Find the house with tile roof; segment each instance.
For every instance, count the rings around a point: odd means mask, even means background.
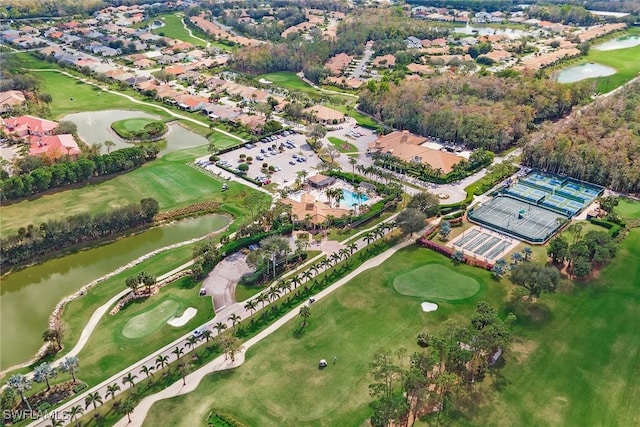
[[[62,134],[60,135],[34,136],[30,137],[30,144],[29,155],[40,157],[47,157],[52,160],[55,160],[66,155],[72,158],[77,158],[81,151],[76,142],[71,134]]]

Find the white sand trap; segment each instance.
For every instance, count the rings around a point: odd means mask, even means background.
[[[174,317],[166,322],[171,326],[176,327],[183,326],[197,314],[197,309],[192,307],[188,307],[183,313],[180,317]]]
[[[422,310],[425,312],[430,312],[435,311],[438,309],[438,305],[434,303],[426,302],[422,302],[421,305]]]

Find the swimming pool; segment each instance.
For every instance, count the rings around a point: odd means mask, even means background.
[[[364,193],[359,197],[353,192],[347,189],[343,189],[343,194],[344,198],[340,201],[340,205],[348,209],[352,209],[354,204],[359,206],[362,203],[367,202],[368,198]]]

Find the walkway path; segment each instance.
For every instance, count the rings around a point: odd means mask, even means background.
[[[183,120],[188,121],[203,127],[209,128],[209,125],[198,120],[174,112],[162,106],[147,102],[138,100],[131,96],[120,92],[109,89],[87,79],[81,78],[65,71],[54,69],[28,69],[29,71],[36,72],[56,72],[67,76],[73,78],[86,84],[94,86],[106,92],[123,97],[134,103],[149,106],[165,112],[173,117]],[[212,128],[216,131],[242,142],[245,142],[245,140],[231,133],[217,128]]]
[[[253,346],[276,331],[289,321],[297,317],[301,307],[307,304],[305,301],[258,334],[244,343],[243,348],[234,361],[226,360],[224,356],[220,356],[186,377],[186,385],[180,380],[160,392],[145,398],[140,402],[131,415],[131,424],[125,416],[114,426],[118,427],[133,426],[141,426],[149,410],[155,402],[165,399],[188,393],[196,389],[202,379],[207,375],[213,372],[239,367],[244,361],[246,351]],[[344,285],[363,272],[380,265],[399,250],[414,243],[411,238],[398,244],[381,254],[368,260],[355,270],[314,296],[316,301],[326,297],[330,294]]]
[[[85,391],[62,405],[55,410],[59,413],[63,413],[70,410],[71,407],[78,404],[82,405],[86,396],[90,393],[98,392],[102,396],[106,396],[107,386],[114,383],[120,384],[121,390],[118,394],[124,392],[130,385],[121,384],[121,378],[130,373],[141,376],[140,371],[143,366],[155,366],[155,361],[158,356],[167,356],[171,362],[176,358],[172,352],[175,347],[186,348],[187,340],[191,335],[190,332],[166,345],[162,348],[148,355],[95,386]],[[234,313],[242,318],[248,317],[251,313],[244,308],[244,302],[233,304],[216,313],[215,317],[204,324],[199,328],[212,328],[214,324],[221,322],[225,324],[229,323],[229,316]],[[364,248],[367,244],[364,238],[359,238],[372,229],[364,230],[344,241],[344,243],[356,240],[359,248]],[[371,268],[370,259],[344,279],[354,277],[354,273],[362,271],[362,269]],[[40,419],[28,425],[31,427],[39,426],[42,427],[48,424],[48,420]],[[295,274],[303,268],[308,268],[308,263],[291,273],[291,275]],[[395,217],[395,215],[385,220],[385,222],[392,221]],[[324,294],[329,289],[334,289],[335,284],[326,289]],[[194,349],[203,344],[200,340]],[[294,310],[292,316],[296,316],[298,312]],[[339,283],[345,283],[343,278]],[[63,420],[64,424],[69,421]],[[289,291],[293,293],[296,289]],[[320,258],[321,255],[313,259]],[[213,337],[217,334],[214,332]]]
[[[179,13],[175,15],[181,18],[181,21],[184,28],[189,34],[192,38],[199,40],[206,43],[206,48],[209,48],[211,43],[207,40],[206,40],[194,35],[191,30],[186,24],[184,15],[180,13]]]

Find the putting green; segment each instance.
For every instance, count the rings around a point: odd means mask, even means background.
[[[466,299],[475,295],[480,290],[480,285],[475,279],[461,274],[448,267],[437,264],[428,264],[412,270],[398,275],[393,279],[393,287],[398,293],[409,296],[413,296],[431,299],[454,301]]]
[[[111,124],[111,128],[123,139],[133,139],[154,137],[158,137],[166,133],[168,129],[162,121],[146,118],[130,118],[116,121]]]
[[[122,335],[127,338],[135,339],[149,335],[165,325],[168,320],[172,318],[180,307],[179,302],[172,300],[165,300],[154,307],[129,319],[122,330]]]

